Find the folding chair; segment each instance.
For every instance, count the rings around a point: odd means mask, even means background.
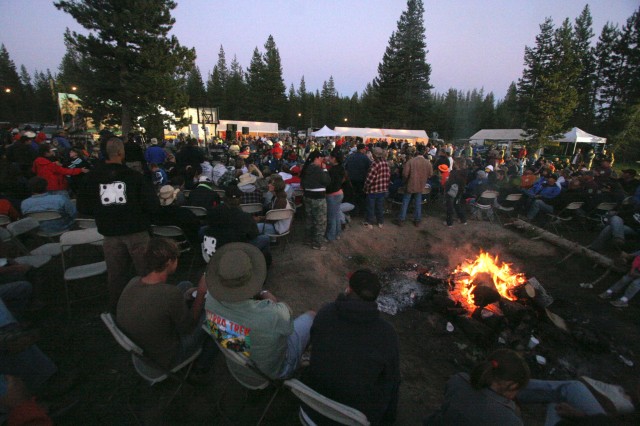
[[[0,215],[0,226],[4,226],[12,222],[9,216],[5,215]]]
[[[51,256],[45,255],[29,255],[16,257],[14,259],[16,263],[29,265],[35,268],[38,268],[49,262],[51,260]],[[11,233],[6,229],[0,226],[0,241],[5,242],[10,242],[12,238]]]
[[[594,225],[603,223],[603,219],[605,218],[610,211],[615,209],[618,203],[612,202],[602,202],[597,205],[589,214],[587,218],[593,226]]]
[[[200,219],[207,216],[207,211],[204,207],[194,206],[188,206],[184,205],[186,206],[181,206],[181,208],[185,208],[193,212]]]
[[[521,199],[523,195],[522,193],[513,193],[507,195],[502,205],[498,205],[497,210],[504,212],[510,217],[515,210],[516,205]]]
[[[95,220],[96,219],[86,218],[77,218],[75,221],[76,226],[80,229],[84,229],[95,228],[97,227]]]
[[[170,370],[168,370],[160,366],[154,361],[145,355],[143,350],[136,344],[123,332],[118,327],[111,313],[105,312],[100,315],[103,322],[118,344],[131,355],[132,363],[136,371],[150,386],[163,381],[169,377],[179,382],[179,385],[167,405],[171,402],[183,385],[190,372],[194,362],[202,351],[201,347],[185,360]],[[176,374],[187,366],[187,370],[184,378]]]
[[[99,233],[96,228],[91,228],[82,230],[68,231],[60,236],[60,251],[62,262],[63,272],[63,276],[65,287],[65,293],[67,305],[67,310],[69,317],[71,305],[69,294],[69,282],[83,279],[103,274],[107,272],[106,262],[103,260],[97,262],[87,263],[71,266],[71,255],[65,256],[65,248],[71,249],[72,247],[76,247],[84,245],[94,245],[105,238]]]
[[[23,216],[32,218],[36,220],[40,224],[47,222],[61,219],[62,215],[57,211],[46,210],[48,211],[44,211],[27,213]],[[36,234],[42,237],[47,238],[53,242],[53,238],[61,235],[68,230],[66,230],[51,232],[47,232],[40,229]]]
[[[498,191],[486,190],[480,196],[473,205],[474,209],[474,214],[478,220],[482,220],[483,212],[486,212],[491,223],[495,217],[500,224],[499,218],[494,213],[493,207],[498,195]],[[479,200],[483,200],[483,202],[479,202]]]
[[[556,214],[552,213],[546,213],[549,219],[548,223],[552,228],[557,235],[561,235],[560,234],[559,230],[561,226],[567,226],[569,222],[573,220],[577,211],[583,206],[584,202],[571,202],[565,207]]]
[[[178,246],[180,254],[187,253],[192,251],[192,246],[183,230],[180,227],[172,225],[165,225],[161,226],[157,225],[151,225],[151,232],[152,236],[167,238],[174,240]],[[195,255],[193,256],[189,268],[189,274],[192,268]]]
[[[250,358],[235,350],[224,346],[216,337],[212,335],[213,339],[220,350],[224,354],[229,372],[234,378],[243,388],[254,391],[257,390],[263,390],[272,385],[275,387],[275,391],[269,400],[260,418],[256,424],[260,425],[280,390],[283,382],[279,380],[271,378],[259,369],[259,368]],[[237,375],[233,366],[236,366],[251,371],[255,378],[250,381],[243,377]],[[211,335],[211,331],[205,324],[203,328],[207,333]],[[220,401],[221,397],[217,402],[220,407]]]
[[[29,217],[26,217],[17,221],[9,223],[6,227],[6,230],[10,232],[10,237],[8,241],[16,245],[21,252],[26,255],[44,255],[53,257],[59,255],[61,248],[59,243],[46,243],[30,250],[21,239],[21,236],[35,233],[39,226],[39,222],[33,218]]]
[[[240,204],[240,206],[241,210],[247,213],[254,214],[258,214],[263,212],[264,208],[262,204],[258,203],[248,203],[246,204]]]
[[[304,192],[302,189],[295,189],[293,192],[292,196],[294,201],[294,205],[296,209],[296,211],[301,207],[303,206],[303,202]]]
[[[365,414],[353,408],[326,397],[315,391],[303,383],[296,379],[291,379],[284,382],[284,386],[290,389],[297,398],[313,410],[325,417],[333,421],[344,425],[357,426],[368,426],[370,423]],[[308,415],[301,406],[299,410],[299,417],[302,424],[306,426],[315,426],[316,424]]]
[[[295,214],[295,210],[289,208],[287,209],[274,209],[267,212],[265,217],[265,221],[272,221],[285,220],[290,219],[289,228],[285,231],[279,234],[277,233],[271,234],[264,232],[265,227],[262,231],[271,238],[276,238],[276,239],[284,237],[284,245],[283,250],[285,250],[288,243],[290,233],[293,223],[293,218]]]

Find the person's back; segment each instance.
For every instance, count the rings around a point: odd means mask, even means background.
[[[339,296],[336,301],[324,306],[317,314],[311,331],[311,344],[312,350],[310,364],[303,377],[305,383],[321,394],[357,409],[365,414],[372,424],[390,424],[395,420],[398,391],[400,381],[398,336],[392,325],[380,317],[375,300],[379,291],[379,281],[374,274],[366,270],[361,270],[354,273],[350,278],[348,290]],[[305,408],[305,412],[317,421],[321,418],[318,414]]]
[[[360,182],[364,182],[366,178],[367,173],[371,163],[370,159],[360,150],[348,157],[345,163],[345,168],[349,176],[352,181]]]
[[[70,229],[77,214],[76,207],[67,196],[56,194],[47,193],[47,182],[43,177],[35,176],[29,180],[29,186],[33,195],[21,202],[20,209],[24,215],[32,213],[47,211],[54,211],[61,214],[61,218],[53,220],[45,221],[41,222],[40,229],[45,232],[51,233],[64,231]]]

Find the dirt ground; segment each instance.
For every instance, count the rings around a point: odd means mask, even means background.
[[[565,379],[585,375],[622,386],[631,393],[638,382],[640,345],[638,322],[639,305],[635,300],[627,310],[620,310],[597,298],[597,294],[620,277],[614,273],[590,291],[580,288],[579,283],[593,280],[605,271],[577,255],[562,264],[556,264],[565,255],[554,246],[507,227],[471,220],[467,226],[456,223],[451,229],[443,225],[443,203],[435,201],[426,208],[426,218],[419,229],[409,223],[400,228],[391,223],[392,214],[387,214],[384,229],[365,230],[356,216],[341,239],[329,245],[328,252],[315,251],[303,245],[303,217],[297,218],[289,247],[274,247],[274,263],[265,286],[299,314],[333,300],[346,285],[348,272],[364,267],[384,271],[438,264],[438,270],[453,269],[462,259],[475,257],[482,248],[512,264],[514,269],[539,280],[555,300],[550,309],[565,319],[571,332],[549,331],[554,326],[543,322],[534,332],[543,337],[535,351],[524,351],[536,378]],[[150,387],[139,380],[126,354],[111,337],[98,317],[106,303],[103,296],[73,306],[73,320],[67,321],[63,304],[46,309],[33,323],[42,330],[41,348],[55,360],[62,371],[74,369],[81,373],[81,382],[69,395],[79,398],[81,403],[58,422],[63,425],[196,424],[256,424],[272,390],[247,395],[228,374],[221,355],[217,358],[210,385],[185,388],[167,409],[166,404],[176,388],[175,383],[168,382]],[[410,308],[393,316],[384,314],[400,335],[402,380],[397,425],[415,425],[441,404],[445,382],[453,373],[469,369],[490,351],[501,346],[497,340],[475,344],[458,326],[453,332],[446,332],[447,319],[434,312]],[[263,423],[277,425],[298,424],[296,401],[288,391],[281,390]],[[80,295],[105,294],[105,281],[103,277],[75,288]],[[189,276],[194,282],[205,267],[199,262],[188,272],[189,261],[185,257],[175,281]],[[526,424],[543,424],[543,407],[526,408],[523,414]],[[60,302],[63,289],[59,280],[49,278],[52,289]],[[59,267],[52,265],[40,272],[49,277],[60,277]],[[579,233],[568,237],[585,244],[595,234]],[[544,355],[548,361],[546,366],[536,365],[533,356]],[[620,355],[634,364],[627,367]]]

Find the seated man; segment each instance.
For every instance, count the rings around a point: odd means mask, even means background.
[[[380,317],[375,301],[381,288],[378,277],[369,270],[359,270],[352,274],[345,292],[339,295],[336,301],[325,305],[317,314],[311,330],[311,345],[312,349],[310,364],[304,376],[304,382],[323,395],[357,409],[366,415],[371,424],[392,424],[396,416],[400,378],[398,336],[392,325]],[[319,422],[322,416],[305,407],[305,411],[315,422]]]
[[[253,361],[261,372],[274,379],[291,377],[297,368],[302,354],[309,342],[309,332],[315,313],[310,311],[293,320],[291,309],[268,291],[262,289],[267,273],[264,257],[256,247],[245,243],[230,243],[219,249],[210,260],[206,272],[206,285],[208,292],[205,305],[207,326],[208,331],[221,346],[242,353]],[[227,362],[229,369],[238,380],[249,385],[257,385],[265,381],[260,375],[233,363]]]
[[[77,211],[75,206],[66,195],[47,193],[47,182],[43,177],[36,176],[29,179],[29,187],[32,193],[32,196],[22,201],[21,206],[22,213],[25,214],[46,211],[55,211],[60,213],[62,217],[59,219],[41,222],[40,227],[41,230],[48,233],[55,233],[67,230],[71,228],[77,215]]]
[[[547,198],[542,195],[534,200],[527,213],[527,219],[530,221],[535,220],[541,210],[544,213],[551,213],[562,210],[565,207],[574,202],[584,202],[587,200],[587,196],[581,187],[581,183],[579,179],[572,179],[569,184],[569,188],[557,196],[551,198]],[[552,181],[553,176],[548,178],[548,182]]]
[[[187,300],[191,300],[191,295],[194,289],[190,282],[184,281],[176,286],[165,283],[169,277],[177,270],[179,250],[172,240],[161,238],[152,238],[148,243],[144,257],[146,261],[146,275],[132,278],[123,291],[117,305],[117,323],[128,336],[139,345],[150,358],[165,368],[171,368],[179,364],[193,354],[202,344],[205,337],[201,329],[199,320],[202,307],[202,303],[193,303],[191,310],[187,305]]]

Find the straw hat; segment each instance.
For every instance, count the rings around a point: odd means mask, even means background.
[[[243,186],[255,183],[257,179],[257,177],[256,176],[249,173],[243,173],[239,178],[238,187]]]
[[[170,205],[175,201],[180,190],[170,185],[165,185],[160,188],[159,194],[160,202],[161,206],[166,206]]]
[[[267,273],[265,258],[261,251],[253,245],[246,243],[228,243],[215,252],[208,264],[206,272],[206,283],[209,294],[218,301],[225,302],[240,302],[251,298],[261,290]]]

